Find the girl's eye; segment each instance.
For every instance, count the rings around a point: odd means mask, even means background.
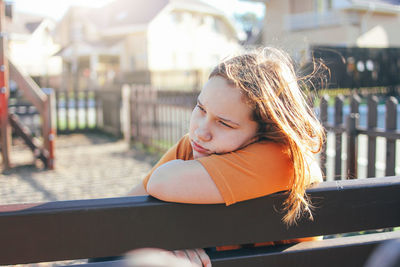
[[[205,112],[205,109],[198,104],[197,103],[197,107],[203,112]]]
[[[229,125],[222,121],[219,121],[220,124],[225,127],[233,129],[233,127]]]

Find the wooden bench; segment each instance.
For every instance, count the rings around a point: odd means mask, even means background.
[[[385,177],[366,179],[325,182],[307,191],[316,207],[314,221],[302,220],[297,226],[287,227],[281,221],[283,215],[279,211],[285,196],[280,193],[240,203],[227,207],[223,205],[192,205],[161,202],[151,197],[130,197],[88,200],[64,201],[44,203],[0,206],[0,265],[101,257],[121,255],[130,250],[143,247],[153,247],[169,249],[208,247],[235,244],[243,244],[296,238],[310,236],[328,235],[376,229],[396,227],[400,225],[400,177]],[[287,245],[215,252],[209,253],[214,267],[257,266],[362,266],[374,248],[386,240],[400,238],[400,231],[391,231],[371,234],[337,238]]]

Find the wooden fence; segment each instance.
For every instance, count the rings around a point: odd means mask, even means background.
[[[57,133],[63,134],[77,132],[82,132],[94,130],[102,130],[118,137],[122,136],[120,112],[122,97],[120,90],[113,90],[109,89],[96,91],[92,90],[66,91],[55,91],[55,116]],[[39,114],[36,108],[29,103],[24,102],[19,99],[12,99],[10,102],[10,112],[19,116],[27,126],[32,131],[34,135],[38,136],[38,127],[40,127],[40,121]]]
[[[94,91],[87,90],[83,91],[56,91],[56,107],[57,129],[58,133],[65,133],[86,130],[97,128],[97,118],[96,114],[98,105],[96,99],[96,95]]]
[[[75,92],[56,92],[57,128],[59,133],[93,130],[101,130],[119,137],[124,136],[127,142],[136,142],[162,153],[179,140],[188,130],[191,112],[195,104],[198,92],[185,92],[159,91],[148,86],[126,85],[120,90],[81,91]],[[400,169],[396,172],[396,165],[399,166],[400,150],[395,148],[400,135],[397,124],[399,124],[397,115],[398,111],[397,99],[393,97],[373,96],[362,98],[355,94],[347,97],[340,95],[331,99],[325,96],[317,100],[316,111],[327,131],[327,141],[319,158],[323,170],[329,180],[383,176],[399,175]]]
[[[350,96],[346,99],[341,95],[334,98],[333,121],[328,122],[328,118],[329,98],[325,96],[320,100],[320,119],[328,133],[334,134],[334,140],[333,144],[335,152],[334,163],[334,173],[333,178],[337,180],[345,178],[359,178],[358,168],[360,160],[360,151],[364,150],[364,155],[366,158],[366,167],[367,169],[365,177],[376,177],[377,174],[376,169],[377,161],[386,162],[383,175],[390,176],[396,175],[396,140],[400,139],[400,133],[397,126],[398,100],[394,97],[387,98],[384,104],[385,109],[384,116],[378,116],[378,107],[379,101],[378,97],[372,95],[365,99],[363,104],[366,108],[365,120],[364,125],[360,125],[360,106],[362,99],[357,95]],[[321,154],[321,166],[325,173],[327,164],[327,146],[330,144],[328,139]],[[346,101],[349,109],[347,114],[343,114]],[[386,140],[378,146],[377,138],[383,138]],[[345,162],[346,166],[342,167],[343,161],[343,153],[345,156]],[[366,137],[365,142],[360,143],[363,136]],[[384,127],[378,127],[378,120]]]
[[[128,94],[130,106],[130,133],[129,140],[137,141],[152,148],[161,152],[165,151],[180,139],[188,130],[189,123],[191,112],[197,98],[197,92],[165,91],[158,91],[153,88],[146,86],[134,86],[130,87],[125,87],[126,91],[131,92]]]
[[[341,95],[332,100],[326,96],[322,97],[316,110],[327,131],[327,140],[319,157],[322,169],[327,176],[326,180],[335,180],[365,177],[387,176],[396,175],[396,140],[400,139],[400,133],[397,129],[397,99],[393,97],[387,98],[385,104],[378,104],[384,100],[374,96],[362,99],[357,95],[345,97]],[[164,151],[170,147],[184,135],[188,130],[191,111],[195,104],[197,93],[193,92],[188,93],[178,92],[162,92],[149,87],[133,86],[124,88],[130,93],[129,98],[130,108],[129,113],[130,129],[125,134],[128,140],[135,141],[160,151]],[[380,167],[379,173],[376,169],[377,163]],[[360,106],[362,110],[360,119]],[[376,140],[380,138],[384,140]]]

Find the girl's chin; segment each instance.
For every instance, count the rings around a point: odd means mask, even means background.
[[[210,155],[209,154],[197,152],[198,151],[193,150],[193,158],[196,159],[203,157]]]

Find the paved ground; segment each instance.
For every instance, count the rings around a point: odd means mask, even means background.
[[[16,166],[8,171],[3,171],[0,175],[0,205],[16,203],[98,198],[116,197],[123,196],[136,184],[141,180],[155,162],[157,158],[134,149],[130,149],[126,143],[101,134],[73,134],[58,137],[56,141],[56,170],[44,170],[40,168],[40,163],[33,164],[33,156],[29,149],[17,140],[12,149],[11,162]],[[69,261],[23,265],[17,265],[34,267],[39,266],[53,266],[83,263],[87,260],[78,260],[76,261]]]
[[[45,170],[38,168],[39,164],[33,165],[33,157],[31,152],[20,143],[12,147],[11,161],[16,167],[0,174],[0,204],[63,200],[97,198],[114,197],[123,196],[146,174],[156,159],[134,149],[129,149],[126,143],[100,134],[73,134],[58,137],[56,141],[56,170]]]

